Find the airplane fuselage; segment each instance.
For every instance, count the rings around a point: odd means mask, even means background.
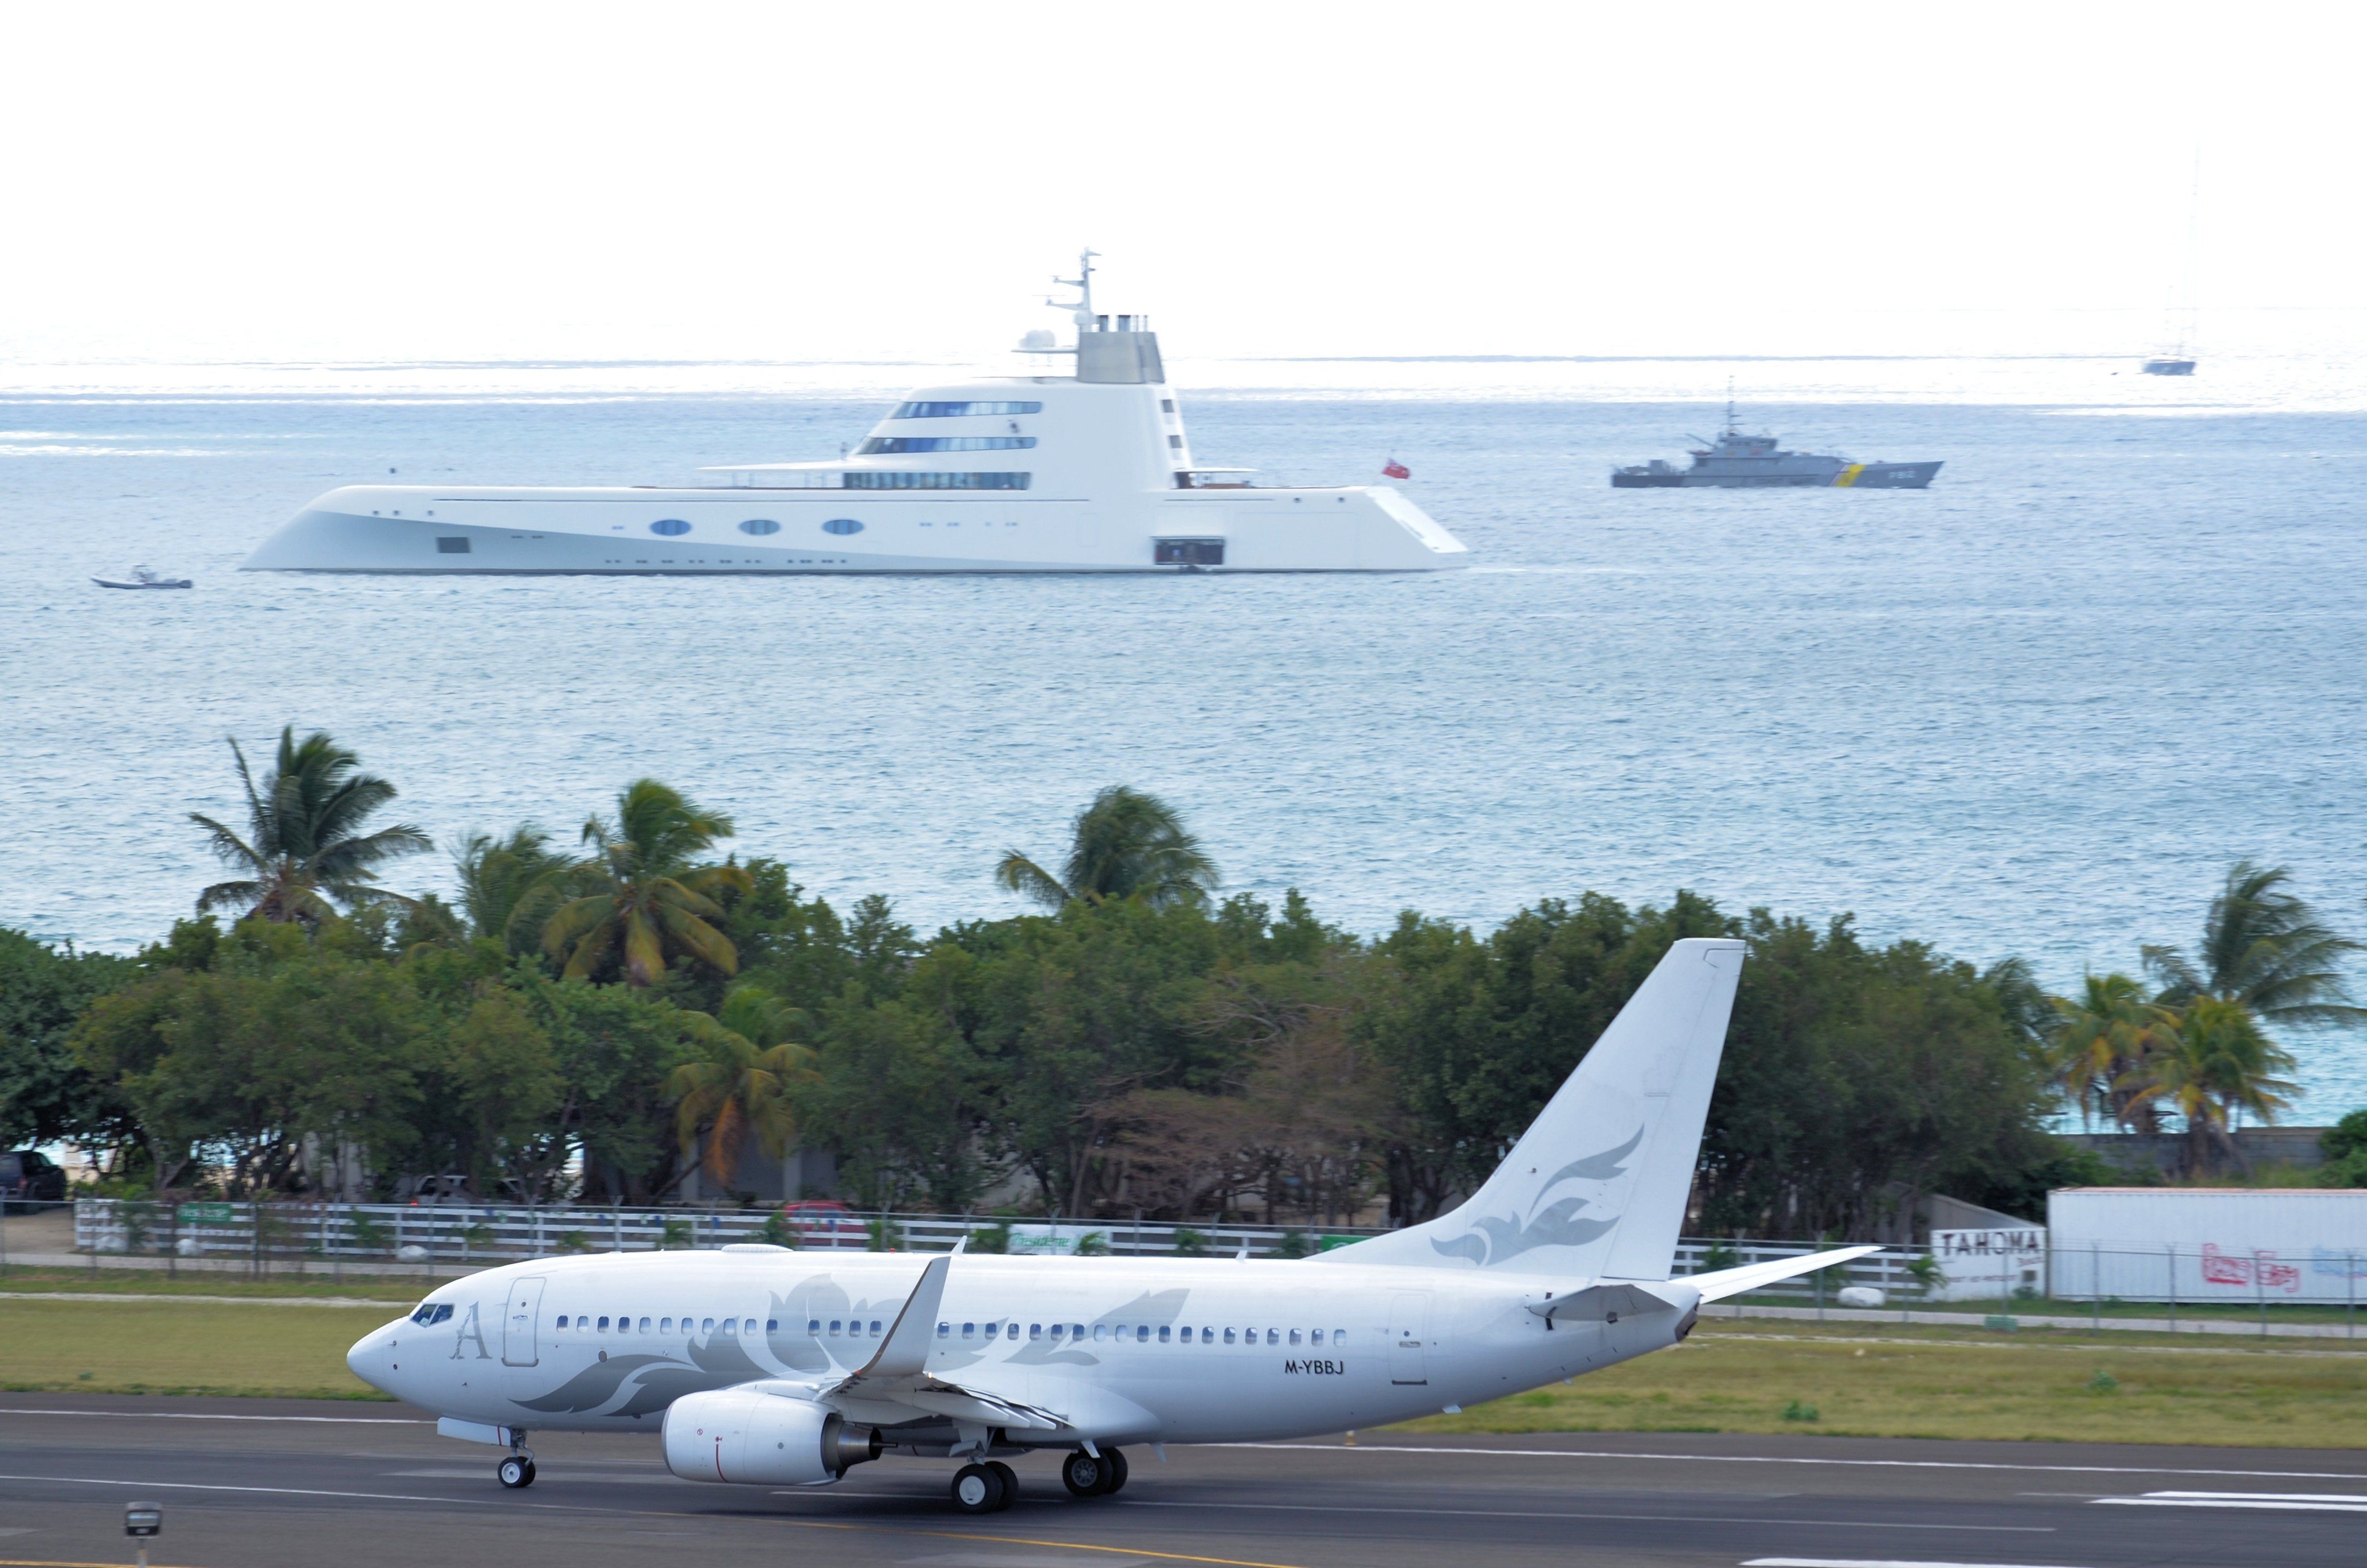
[[[1404,1420],[1591,1371],[1671,1344],[1691,1322],[1685,1310],[1609,1322],[1549,1322],[1528,1308],[1546,1289],[1584,1283],[1469,1271],[1263,1260],[1067,1258],[966,1255],[954,1258],[928,1345],[927,1375],[1059,1417],[1057,1429],[997,1429],[999,1445],[1062,1448],[1094,1442],[1263,1440],[1309,1436]],[[684,1394],[760,1381],[823,1390],[866,1365],[893,1326],[931,1255],[736,1250],[551,1257],[496,1268],[437,1288],[416,1313],[366,1336],[348,1358],[359,1376],[414,1404],[459,1420],[534,1430],[657,1432],[668,1405]],[[944,1452],[956,1417],[977,1412],[954,1400],[939,1423],[905,1403],[868,1408],[860,1397],[832,1401],[848,1418],[881,1426],[892,1448]]]

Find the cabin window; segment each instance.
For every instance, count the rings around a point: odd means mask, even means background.
[[[569,1315],[561,1314],[556,1318],[556,1328],[562,1331],[569,1326]]]
[[[1170,434],[1167,438],[1171,449],[1181,449],[1184,445],[1183,437],[1178,434]]]
[[[1201,1344],[1209,1345],[1216,1343],[1216,1330],[1209,1326],[1204,1326],[1201,1330]]]
[[[766,536],[777,533],[781,526],[776,520],[765,518],[755,518],[742,521],[738,525],[740,531],[752,536]]]
[[[1315,1346],[1322,1346],[1325,1340],[1324,1331],[1317,1329],[1310,1332],[1310,1343]]]
[[[1280,1341],[1279,1330],[1270,1328],[1264,1331],[1265,1343],[1270,1346],[1279,1345]]]
[[[1043,404],[1037,401],[909,401],[900,404],[889,417],[898,419],[991,415],[1034,415],[1041,412]]]
[[[871,1337],[879,1337],[882,1332],[882,1323],[878,1320],[874,1320],[869,1323],[868,1331]]]
[[[1150,1342],[1151,1334],[1150,1325],[1137,1325],[1136,1340],[1139,1344],[1146,1344]]]
[[[661,1319],[660,1332],[670,1335],[674,1331],[674,1319],[670,1316]]]
[[[1225,561],[1225,540],[1221,539],[1177,539],[1154,540],[1154,564],[1173,565],[1222,566]]]
[[[829,1327],[830,1335],[833,1337],[840,1336],[843,1324],[841,1320],[831,1320]]]
[[[1336,1328],[1332,1332],[1332,1342],[1335,1348],[1344,1342],[1345,1329]]]
[[[702,1333],[712,1334],[715,1327],[715,1319],[702,1319]]]
[[[1158,1338],[1160,1343],[1170,1343],[1172,1331],[1169,1325],[1160,1325],[1158,1332]]]
[[[668,518],[653,521],[650,526],[651,531],[661,536],[676,537],[685,534],[692,528],[687,520]]]
[[[765,1324],[765,1332],[769,1335],[777,1333],[779,1328],[779,1322],[776,1319],[767,1319]]]
[[[607,1332],[609,1327],[609,1318],[604,1315],[597,1319],[597,1331],[604,1334]]]
[[[1301,1343],[1301,1332],[1294,1328],[1288,1333],[1288,1344],[1295,1346]]]
[[[1161,399],[1161,405],[1162,412],[1171,415],[1176,412],[1175,401],[1172,399]]]
[[[1043,1338],[1043,1325],[1039,1324],[1031,1324],[1029,1327],[1028,1337],[1032,1342]]]
[[[856,456],[965,451],[1022,449],[1032,449],[1037,444],[1036,437],[1019,436],[993,436],[990,437],[874,437],[866,438],[857,449]]]
[[[1093,1329],[1093,1337],[1095,1342],[1101,1342],[1104,1340],[1108,1325],[1096,1324]]]
[[[753,1335],[756,1331],[756,1320],[751,1318],[742,1322],[742,1333],[745,1335]]]
[[[865,526],[860,520],[849,518],[833,518],[826,521],[821,525],[823,531],[833,535],[847,536],[862,531]]]
[[[726,1318],[722,1323],[722,1332],[727,1335],[736,1335],[737,1328],[736,1321]]]
[[[962,1324],[961,1335],[964,1339],[975,1338],[977,1327],[975,1322],[966,1322]]]
[[[1223,1331],[1223,1343],[1229,1345],[1236,1343],[1236,1332],[1233,1328],[1228,1327]]]
[[[937,1335],[940,1339],[948,1338],[950,1330],[950,1324],[942,1322],[937,1324],[936,1330]]]
[[[1084,1325],[1071,1324],[1070,1327],[1070,1336],[1073,1339],[1082,1337],[1085,1332]]]
[[[439,537],[436,540],[436,547],[439,553],[471,553],[471,540],[468,536],[458,537]]]

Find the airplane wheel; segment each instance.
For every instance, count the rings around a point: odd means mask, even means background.
[[[1018,1480],[1014,1471],[1006,1464],[999,1460],[986,1461],[985,1468],[996,1473],[1002,1484],[1002,1498],[997,1507],[997,1511],[1008,1509],[1015,1503],[1018,1495]]]
[[[531,1484],[535,1477],[535,1469],[531,1460],[514,1455],[502,1460],[497,1467],[497,1477],[504,1487],[509,1489],[522,1489]]]
[[[1080,1449],[1072,1452],[1064,1460],[1060,1467],[1061,1481],[1071,1496],[1082,1498],[1098,1495],[1110,1470],[1104,1461]]]
[[[1106,1478],[1099,1491],[1099,1495],[1112,1495],[1120,1491],[1127,1483],[1129,1468],[1126,1458],[1121,1450],[1113,1448],[1104,1449],[1104,1458],[1106,1462]]]
[[[995,1512],[1005,1504],[1009,1494],[1001,1475],[986,1465],[970,1463],[959,1470],[951,1483],[950,1494],[955,1506],[963,1513],[976,1515]]]

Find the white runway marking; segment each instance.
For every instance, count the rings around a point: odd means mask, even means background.
[[[2367,1513],[2367,1494],[2268,1494],[2169,1491],[2149,1493],[2138,1497],[2099,1497],[2092,1501],[2108,1505],[2257,1509],[2277,1511],[2317,1511],[2345,1513]]]
[[[1833,1560],[1780,1557],[1748,1560],[1741,1568],[2060,1568],[2060,1565],[1983,1564],[1912,1562],[1895,1560]]]
[[[1728,1455],[1615,1451],[1515,1449],[1371,1444],[1354,1447],[1273,1442],[1200,1445],[1206,1447],[1342,1453],[1478,1457],[1490,1456],[1686,1462],[1790,1464],[1823,1466],[2024,1471],[2056,1473],[2217,1476],[2279,1479],[2320,1479],[2367,1483],[2367,1473],[2137,1466],[2053,1465],[2007,1462],[1858,1459],[1823,1457]]]
[[[163,1412],[0,1408],[0,1415],[30,1416],[99,1417],[145,1419],[309,1423],[316,1424],[433,1425],[433,1421],[418,1418],[387,1417],[339,1417],[307,1415],[181,1413]]]

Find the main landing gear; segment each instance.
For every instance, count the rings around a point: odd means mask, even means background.
[[[1098,1458],[1081,1449],[1070,1453],[1061,1465],[1061,1480],[1070,1494],[1079,1498],[1111,1495],[1125,1486],[1128,1471],[1127,1462],[1120,1449],[1103,1449]]]
[[[999,1460],[968,1464],[956,1473],[951,1487],[951,1499],[960,1512],[975,1515],[999,1512],[1011,1506],[1017,1497],[1017,1478],[1010,1467]]]

